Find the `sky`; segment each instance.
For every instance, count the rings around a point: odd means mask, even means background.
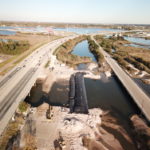
[[[104,23],[109,24],[113,23],[128,24],[150,24],[150,0],[0,0],[0,20],[3,21],[25,21],[48,22],[58,22],[79,23]]]

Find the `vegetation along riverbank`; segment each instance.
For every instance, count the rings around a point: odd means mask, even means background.
[[[63,44],[57,48],[55,52],[54,53],[59,61],[60,61],[70,66],[74,66],[81,63],[88,63],[92,61],[91,58],[87,57],[82,57],[72,54],[71,53],[73,49],[76,45],[82,41],[87,39],[87,36],[83,36],[85,35],[78,37],[74,39],[68,41]]]
[[[99,66],[101,66],[101,65],[104,61],[104,57],[102,53],[99,51],[99,46],[90,38],[92,37],[89,37],[87,38],[89,46],[89,51],[90,49],[91,53],[93,53],[97,61]]]
[[[130,42],[126,40],[122,37],[112,37],[114,36],[107,38],[102,37],[104,36],[96,35],[95,38],[103,49],[111,55],[121,66],[131,74],[135,76],[136,76],[137,71],[138,73],[144,71],[147,73],[147,77],[150,73],[150,59],[149,61],[150,55],[150,50],[149,50],[142,48],[134,47],[125,45],[130,44]]]

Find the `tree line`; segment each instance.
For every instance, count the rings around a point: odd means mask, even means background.
[[[29,49],[30,45],[28,41],[22,41],[24,40],[20,41],[12,40],[9,40],[5,41],[0,41],[0,53],[4,54],[13,55],[21,54],[23,52]]]

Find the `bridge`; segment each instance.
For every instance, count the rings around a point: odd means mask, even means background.
[[[150,99],[140,87],[130,78],[128,74],[124,71],[123,70],[114,59],[99,46],[99,49],[102,54],[103,54],[105,59],[110,66],[113,70],[116,75],[121,82],[132,98],[137,105],[143,113],[149,122],[150,120]],[[95,40],[93,36],[91,36],[92,40],[94,40],[97,45],[99,45],[96,40]]]
[[[37,49],[30,55],[24,60],[15,67],[0,80],[0,136],[7,125],[9,121],[15,112],[20,102],[26,98],[26,96],[30,94],[31,89],[35,84],[38,77],[39,76],[42,69],[49,59],[55,49],[60,45],[70,39],[77,37],[78,36],[69,36],[51,42]]]

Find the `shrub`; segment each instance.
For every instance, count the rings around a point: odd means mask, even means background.
[[[66,42],[57,48],[55,52],[53,53],[56,55],[57,59],[63,62],[64,63],[68,64],[69,66],[73,66],[80,63],[86,63],[91,62],[91,59],[88,57],[82,57],[72,54],[71,53],[71,52],[76,44],[77,44],[82,41],[87,39],[87,36],[83,36],[85,35],[78,37],[72,40],[70,40]]]
[[[100,52],[99,47],[95,42],[96,41],[93,41],[89,36],[88,38],[89,48],[90,50],[94,55],[96,59],[99,64],[99,65],[104,61],[104,57],[102,53]]]
[[[8,42],[0,41],[0,53],[12,55],[15,55],[20,54],[25,51],[28,50],[30,45],[28,41],[19,41],[10,40],[6,41]]]
[[[116,54],[112,57],[123,67],[126,68],[129,64],[120,56]]]
[[[19,107],[18,107],[20,112],[22,112],[22,113],[27,111],[27,109],[29,105],[24,101],[22,101],[21,103],[20,101]]]

